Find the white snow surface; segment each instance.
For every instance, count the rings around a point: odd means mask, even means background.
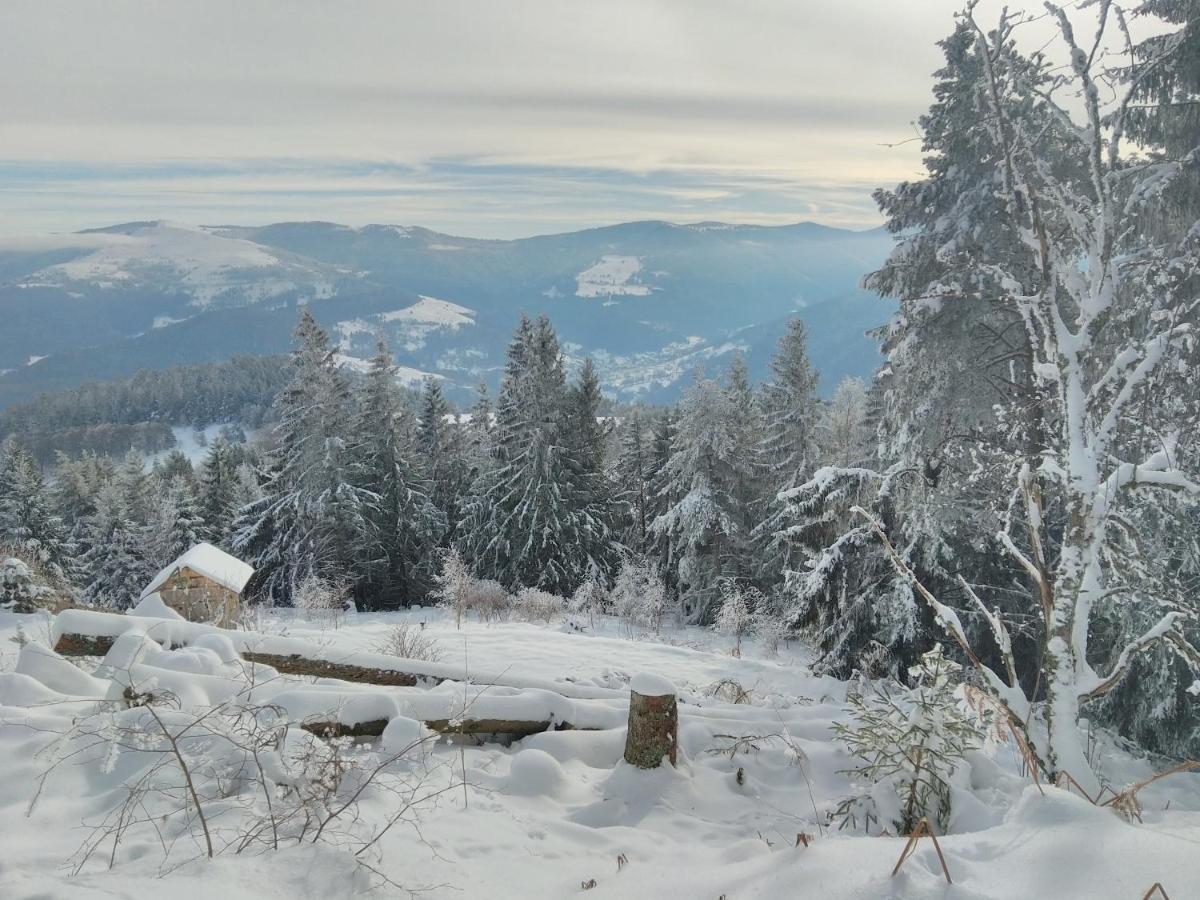
[[[135,606],[126,611],[127,615],[145,618],[184,620],[183,616],[168,606],[157,591],[144,595]]]
[[[408,321],[435,325],[455,329],[461,326],[474,324],[475,311],[451,302],[419,294],[419,302],[403,309],[380,314],[379,319],[385,322]]]
[[[604,255],[598,262],[576,275],[576,296],[583,298],[609,297],[614,295],[647,296],[652,292],[650,287],[637,281],[636,277],[642,268],[641,258],[636,256]]]
[[[302,287],[309,289],[314,297],[331,296],[333,286],[325,274],[248,240],[216,234],[211,229],[164,221],[133,225],[127,233],[101,232],[63,237],[64,246],[79,245],[95,249],[72,260],[45,268],[31,277],[30,284],[62,285],[82,281],[101,286],[155,284],[167,270],[191,298],[193,305],[204,307],[226,292],[236,291],[253,303]],[[169,323],[168,317],[159,316],[154,327]]]
[[[0,897],[100,900],[165,895],[175,900],[318,900],[351,895],[407,897],[357,864],[349,851],[320,843],[205,859],[196,844],[156,822],[130,827],[109,862],[110,844],[74,877],[63,866],[157,755],[129,747],[74,756],[39,786],[56,733],[129,687],[171,691],[184,714],[242,695],[281,706],[292,720],[332,715],[345,724],[389,718],[383,737],[359,743],[358,751],[383,758],[429,737],[421,719],[505,714],[574,716],[584,730],[547,731],[511,744],[437,741],[405,766],[437,772],[444,790],[412,810],[418,828],[391,827],[366,859],[398,884],[432,900],[484,896],[498,900],[649,897],[664,900],[820,897],[832,900],[1024,900],[1031,897],[1138,898],[1158,881],[1172,898],[1189,897],[1200,880],[1200,774],[1175,774],[1141,791],[1144,824],[1131,824],[1075,795],[1022,777],[1017,749],[1002,742],[974,752],[954,789],[954,817],[940,843],[955,884],[945,884],[932,845],[924,840],[896,877],[890,875],[906,841],[840,832],[825,825],[826,816],[852,789],[843,771],[855,763],[831,737],[831,724],[844,720],[847,684],[810,673],[806,648],[792,643],[770,658],[751,640],[736,659],[725,636],[693,628],[665,628],[661,635],[635,634],[609,618],[551,625],[466,623],[460,631],[441,610],[416,609],[401,613],[349,615],[337,628],[304,620],[289,611],[263,612],[256,633],[229,633],[187,622],[70,611],[55,618],[0,613],[0,847]],[[304,651],[367,665],[382,661],[376,646],[402,621],[434,640],[443,655],[438,662],[411,663],[423,672],[458,675],[437,685],[389,688],[283,675],[235,657],[250,644],[272,652]],[[668,682],[680,698],[680,766],[644,772],[622,763],[628,695],[637,673]],[[120,636],[102,666],[64,659],[47,648],[57,634],[73,629]],[[1161,767],[1133,757],[1102,735],[1096,753],[1115,787],[1145,779]],[[364,826],[379,831],[397,811],[396,795],[366,795],[360,810]],[[733,704],[711,693],[726,678],[750,691],[750,702]],[[756,736],[755,747],[733,753],[726,735]],[[29,643],[20,651],[10,639],[19,631]],[[810,847],[796,846],[799,832],[811,836]]]
[[[145,601],[152,595],[175,573],[185,567],[236,593],[240,594],[254,572],[254,568],[205,541],[191,548],[157,574],[151,582],[143,591],[139,599]]]
[[[677,693],[675,686],[667,679],[651,673],[643,672],[634,675],[630,682],[630,688],[632,692],[645,696],[669,696]]]

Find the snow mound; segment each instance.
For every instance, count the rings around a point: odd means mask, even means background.
[[[674,695],[678,692],[672,682],[665,678],[649,673],[639,673],[634,676],[629,684],[632,692],[645,696],[663,696]]]
[[[0,673],[0,706],[17,707],[32,707],[62,701],[63,695],[47,687],[43,683],[29,675],[15,672]]]
[[[519,752],[513,759],[507,783],[508,792],[528,796],[555,795],[562,786],[564,779],[563,771],[557,760],[545,751],[534,749],[526,749]]]
[[[108,682],[92,677],[46,646],[36,643],[29,643],[21,648],[15,669],[17,673],[31,677],[46,687],[65,695],[98,699],[106,696],[109,686]]]
[[[384,729],[380,739],[380,745],[385,753],[394,754],[401,753],[432,734],[430,730],[421,722],[405,716],[396,716],[390,720]]]
[[[184,617],[167,605],[157,591],[145,595],[135,606],[126,611],[127,615],[150,618],[183,620]]]

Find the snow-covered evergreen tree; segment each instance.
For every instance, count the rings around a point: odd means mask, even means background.
[[[219,438],[210,444],[201,466],[198,478],[200,508],[207,538],[215,544],[225,544],[240,510],[237,463],[233,449],[227,441]]]
[[[593,508],[578,505],[579,487],[564,429],[568,420],[567,385],[557,338],[547,318],[540,318],[535,322],[523,318],[511,342],[498,403],[494,466],[482,473],[475,483],[458,546],[479,575],[499,581],[507,587],[532,586],[569,596],[596,562],[591,551],[609,534],[607,522],[597,517]]]
[[[125,483],[115,480],[102,487],[95,499],[95,510],[86,522],[85,535],[88,548],[81,561],[84,583],[83,599],[89,604],[124,609],[136,603],[142,591],[156,572],[148,555],[146,526],[134,520],[128,503],[130,494]]]
[[[766,586],[779,581],[790,564],[787,544],[775,541],[775,534],[783,527],[786,502],[778,495],[804,482],[814,469],[818,452],[817,424],[820,408],[816,393],[818,377],[808,358],[806,330],[798,318],[789,322],[771,364],[771,379],[763,386],[764,432],[761,451],[764,474],[764,517],[754,527],[758,580]]]
[[[625,545],[640,552],[647,549],[648,530],[653,512],[650,479],[652,461],[649,440],[640,411],[636,411],[620,426],[620,450],[614,465],[614,479],[616,487],[616,498],[626,507],[623,511],[625,523],[623,538]]]
[[[55,513],[51,497],[40,468],[31,455],[18,444],[11,443],[0,449],[0,545],[19,550],[52,576],[58,578],[67,578],[74,570],[73,547],[62,519]]]
[[[422,600],[431,585],[437,543],[445,528],[445,517],[428,495],[428,484],[414,463],[414,417],[397,386],[392,358],[382,341],[360,393],[355,427],[357,463],[361,487],[377,499],[366,511],[370,527],[370,538],[364,542],[357,572],[357,598],[369,608],[393,608]]]
[[[192,547],[208,538],[208,532],[199,501],[192,485],[184,477],[176,477],[163,485],[152,510],[146,531],[148,567],[160,571]]]
[[[438,379],[429,377],[424,380],[416,433],[416,447],[429,488],[430,499],[445,521],[444,542],[451,543],[456,539],[462,516],[469,474],[465,428],[446,399]]]
[[[304,579],[313,574],[329,581],[353,581],[354,564],[371,533],[369,514],[377,498],[359,485],[361,478],[349,440],[351,407],[348,384],[335,365],[327,336],[306,308],[295,331],[298,347],[291,360],[292,379],[274,402],[279,421],[273,432],[274,444],[267,461],[262,500],[242,510],[232,542],[235,551],[249,558],[257,569],[248,591],[288,601]]]
[[[663,468],[661,493],[677,499],[652,524],[651,533],[667,545],[667,568],[671,570],[687,616],[693,621],[709,623],[716,612],[721,577],[747,578],[752,572],[750,545],[761,496],[761,471],[758,454],[762,439],[761,414],[740,360],[735,360],[725,384],[699,377],[683,398],[668,461]]]

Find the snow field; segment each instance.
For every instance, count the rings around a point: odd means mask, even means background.
[[[1145,825],[1133,825],[1062,790],[1036,787],[1020,775],[1016,751],[1002,744],[973,753],[956,789],[951,833],[940,839],[955,885],[946,886],[931,846],[921,846],[896,878],[889,877],[905,841],[829,831],[824,817],[852,788],[841,771],[854,763],[831,737],[830,724],[845,717],[845,684],[809,673],[805,648],[793,645],[769,659],[749,640],[739,660],[728,655],[730,639],[699,629],[673,629],[632,640],[614,620],[599,620],[594,634],[556,625],[467,623],[461,631],[437,609],[403,613],[353,615],[335,631],[283,613],[269,618],[271,650],[318,646],[326,656],[369,665],[389,628],[401,621],[422,623],[444,654],[433,667],[501,681],[497,687],[451,680],[429,688],[386,688],[280,675],[237,659],[250,636],[221,634],[187,623],[132,617],[94,675],[36,642],[9,653],[16,630],[47,644],[52,636],[34,616],[0,615],[0,748],[7,766],[0,784],[0,896],[7,898],[117,898],[167,891],[175,898],[328,898],[376,888],[372,896],[405,896],[355,864],[348,851],[323,844],[189,861],[197,849],[173,833],[173,866],[164,866],[161,840],[151,827],[130,830],[108,871],[108,847],[73,878],[64,867],[94,824],[115,807],[152,755],[125,750],[110,761],[100,752],[58,767],[25,817],[47,763],[45,747],[117,687],[169,691],[179,696],[180,720],[253,685],[254,696],[283,706],[292,720],[333,713],[343,722],[391,719],[383,735],[357,748],[376,759],[419,745],[403,766],[430,772],[446,790],[419,805],[414,827],[394,827],[379,840],[377,864],[399,883],[433,897],[559,898],[563,897],[746,898],[813,896],[859,900],[894,898],[1141,897],[1156,880],[1177,900],[1200,882],[1200,777],[1175,775],[1142,791]],[[681,766],[644,772],[623,764],[625,699],[634,680],[638,686],[679,692]],[[595,730],[547,731],[509,745],[432,738],[421,720],[459,715],[466,708],[506,716],[587,714]],[[1099,750],[1110,778],[1119,785],[1147,777],[1154,768],[1102,742]],[[383,792],[363,797],[362,828],[379,830],[398,800]],[[751,702],[735,704],[709,695],[727,678],[749,690]],[[79,626],[88,613],[60,615],[53,632]],[[810,847],[795,846],[800,832],[813,837]],[[158,641],[188,645],[167,651]],[[243,815],[235,804],[223,816]]]

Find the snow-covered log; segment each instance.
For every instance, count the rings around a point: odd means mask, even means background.
[[[222,635],[246,662],[268,665],[282,673],[330,678],[359,683],[400,687],[421,685],[432,686],[448,681],[538,689],[575,699],[624,700],[624,692],[594,685],[525,678],[510,672],[467,671],[454,664],[402,658],[368,651],[327,648],[304,640],[245,631],[236,631],[174,619],[158,619],[85,610],[67,610],[56,618],[52,631],[52,644],[64,656],[105,656],[121,634],[142,634],[166,648],[190,646],[208,635]]]

